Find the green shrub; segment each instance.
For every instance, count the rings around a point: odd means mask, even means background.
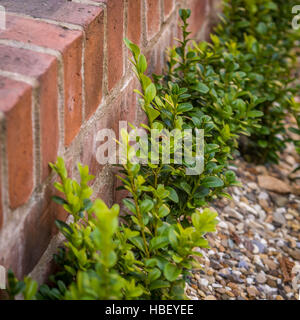
[[[207,203],[218,196],[230,196],[223,191],[227,186],[238,185],[234,172],[227,169],[227,158],[231,157],[230,142],[235,141],[228,125],[217,125],[215,120],[197,104],[200,98],[206,99],[206,95],[190,88],[198,85],[199,87],[208,88],[201,80],[196,78],[196,74],[191,75],[195,83],[185,83],[180,81],[182,73],[178,72],[178,79],[172,78],[154,85],[151,79],[145,75],[147,64],[144,56],[140,53],[140,49],[127,39],[126,44],[133,54],[133,69],[141,84],[142,92],[138,92],[141,97],[141,106],[148,116],[149,126],[144,126],[150,134],[150,129],[156,129],[163,134],[164,130],[171,131],[175,129],[183,130],[188,129],[204,131],[204,171],[200,174],[186,176],[186,169],[193,167],[185,162],[179,165],[174,162],[174,154],[179,155],[176,147],[171,148],[171,163],[167,165],[163,164],[161,159],[158,165],[148,164],[141,168],[153,186],[158,179],[172,192],[175,198],[169,200],[171,211],[177,216],[187,216],[193,213],[196,208],[207,205]],[[225,99],[231,99],[234,105],[235,93],[223,94]],[[193,153],[196,153],[197,146],[193,140]],[[148,141],[151,146],[152,141]]]
[[[297,46],[296,42],[299,35],[292,28],[292,8],[295,3],[291,0],[280,0],[276,1],[262,0],[249,1],[245,0],[224,0],[223,20],[215,30],[224,48],[234,42],[237,44],[234,53],[237,63],[245,76],[244,88],[260,99],[257,109],[264,114],[261,123],[261,127],[252,127],[250,131],[251,135],[241,149],[246,159],[263,163],[268,162],[277,163],[279,158],[278,153],[284,150],[287,140],[287,135],[283,124],[287,113],[291,111],[290,99],[297,91],[292,84],[293,80],[292,71],[295,66],[295,60],[296,56],[293,49]]]
[[[237,152],[239,142],[241,151],[247,160],[253,160],[261,163],[278,161],[278,153],[284,149],[288,139],[284,124],[284,120],[291,107],[290,101],[292,97],[299,89],[293,85],[292,71],[295,67],[296,55],[294,51],[297,45],[298,34],[291,28],[293,1],[252,0],[225,0],[222,20],[216,28],[216,33],[211,35],[211,42],[193,42],[193,46],[189,47],[188,19],[190,15],[190,10],[180,10],[180,16],[183,22],[182,29],[182,39],[177,47],[170,49],[168,55],[168,71],[162,76],[155,75],[157,89],[164,93],[168,91],[168,82],[177,83],[180,88],[187,88],[188,99],[194,108],[186,113],[191,119],[196,110],[211,118],[213,125],[211,132],[210,143],[220,145],[219,149],[215,156],[219,163],[226,166],[227,161]]]
[[[181,87],[185,87],[188,95],[187,99],[193,105],[193,109],[186,114],[196,126],[199,122],[193,118],[195,112],[201,113],[207,117],[211,118],[211,129],[208,133],[206,142],[218,146],[215,156],[218,163],[226,168],[229,159],[232,159],[237,150],[238,144],[238,139],[241,134],[248,135],[253,127],[259,127],[259,121],[263,113],[255,108],[261,102],[256,96],[245,89],[246,85],[246,78],[247,74],[240,68],[236,57],[237,43],[232,41],[224,46],[221,42],[220,38],[215,35],[211,35],[212,44],[204,41],[199,43],[193,42],[193,47],[187,46],[190,41],[187,21],[190,15],[190,10],[180,10],[180,16],[183,22],[182,29],[182,41],[179,42],[179,46],[171,49],[168,55],[168,71],[165,77],[156,76],[156,84],[159,90],[163,92],[168,91],[167,82],[171,81]]]
[[[91,299],[185,299],[184,291],[186,278],[197,264],[194,256],[201,255],[193,248],[198,247],[208,248],[208,243],[204,236],[206,232],[213,232],[217,223],[216,213],[206,209],[201,213],[196,210],[191,217],[191,224],[185,228],[179,221],[167,222],[167,217],[172,214],[166,202],[171,193],[160,184],[155,188],[148,184],[143,176],[139,174],[141,166],[130,162],[130,157],[124,167],[122,180],[126,188],[131,193],[131,198],[123,200],[130,213],[124,216],[125,223],[118,221],[119,208],[116,204],[110,209],[100,200],[91,201],[92,189],[86,184],[93,178],[89,173],[87,166],[83,167],[78,164],[81,179],[80,183],[68,177],[63,160],[60,157],[55,165],[51,165],[61,178],[62,183],[56,183],[55,187],[64,194],[64,198],[55,196],[54,200],[65,208],[72,216],[75,221],[68,224],[62,221],[56,221],[56,225],[66,238],[65,245],[55,257],[56,262],[60,267],[60,271],[51,277],[51,288],[47,285],[38,286],[36,282],[29,278],[19,282],[10,271],[9,276],[8,294],[12,300],[17,294],[23,294],[25,299]],[[128,144],[128,154],[133,155],[133,148]],[[125,144],[128,136],[127,132],[122,132]]]

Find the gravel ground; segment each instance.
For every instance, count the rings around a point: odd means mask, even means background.
[[[280,164],[267,167],[250,164],[238,158],[231,168],[237,174],[244,187],[235,187],[228,190],[234,200],[224,199],[216,201],[212,206],[218,213],[220,222],[217,233],[206,234],[212,249],[198,250],[203,254],[202,258],[197,257],[202,269],[194,270],[186,286],[186,293],[189,298],[195,300],[255,300],[298,300],[300,287],[300,179],[296,180],[297,174],[290,174],[300,161],[299,157],[294,153],[294,148],[290,145],[282,156]],[[297,175],[300,177],[300,170]]]

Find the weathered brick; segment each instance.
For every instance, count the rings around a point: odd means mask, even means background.
[[[102,129],[111,129],[115,132],[116,139],[119,139],[119,121],[127,121],[133,124],[140,124],[136,122],[137,95],[132,91],[139,86],[138,85],[137,80],[133,78],[129,83],[127,87],[121,92],[119,96],[110,103],[102,110],[98,121],[89,127],[88,134],[84,138],[82,143],[81,158],[82,163],[89,166],[91,173],[97,177],[104,167],[105,166],[98,163],[96,157],[97,148],[104,142],[97,142],[96,139],[97,133]]]
[[[191,31],[191,37],[195,37],[200,30],[201,32],[201,29],[205,20],[207,0],[189,0],[189,7],[191,10],[191,16],[189,20],[189,31]]]
[[[32,121],[32,88],[28,85],[23,83],[0,77],[0,91],[1,101],[0,110],[4,113],[6,125],[6,144],[8,167],[9,196],[11,208],[15,208],[25,203],[31,194],[33,187],[33,144]]]
[[[32,44],[56,50],[61,53],[64,67],[64,88],[65,94],[64,98],[65,144],[69,145],[78,132],[82,122],[82,89],[81,66],[82,61],[81,57],[82,47],[82,31],[68,30],[59,26],[7,14],[7,26],[6,30],[0,33],[0,39],[17,40],[28,44]],[[46,33],[48,36],[44,37]]]
[[[62,207],[52,201],[52,196],[58,194],[52,185],[54,181],[51,181],[51,184],[47,187],[43,196],[33,207],[25,220],[22,231],[23,240],[22,247],[22,274],[25,275],[32,271],[32,270],[37,263],[48,246],[51,239],[58,231],[55,225],[55,220],[57,219],[65,221],[68,215],[66,211]]]
[[[106,178],[105,181],[103,181],[99,187],[95,189],[95,194],[93,195],[97,198],[103,199],[110,208],[115,202],[115,190],[116,186],[114,182],[115,182],[115,178],[113,173],[112,172],[108,172],[108,175],[104,178]],[[111,170],[113,170],[112,167]]]
[[[164,0],[164,19],[168,18],[168,17],[172,11],[174,7],[174,0]]]
[[[23,270],[22,261],[22,242],[23,238],[19,235],[18,237],[14,237],[10,243],[8,248],[3,246],[3,243],[0,243],[0,264],[6,268],[6,270],[12,269],[14,273],[18,279],[22,279],[24,275],[22,271]]]
[[[44,18],[49,20],[81,26],[84,29],[86,37],[85,46],[85,57],[84,61],[85,77],[86,117],[89,118],[97,108],[102,98],[103,57],[103,23],[104,9],[100,7],[61,0],[54,0],[41,6],[39,1],[23,2],[19,0],[13,2],[4,0],[3,4],[6,8],[8,12],[14,12],[23,13],[38,18]],[[71,117],[69,122],[64,125],[69,126],[70,132],[66,131],[65,144],[69,145],[80,129],[79,121],[81,114],[80,114],[82,107],[79,102],[75,105],[76,101],[73,96],[66,102],[71,104],[68,108],[67,113],[72,111]],[[79,70],[74,77],[68,77],[68,81],[75,81],[82,77]],[[82,53],[76,52],[76,59]],[[82,92],[75,89],[70,93],[78,92]],[[107,2],[99,0],[95,2]],[[69,57],[71,59],[72,53]]]
[[[86,104],[85,113],[86,119],[90,118],[90,117],[96,110],[101,101],[103,92],[102,90],[103,86],[103,72],[104,40],[104,16],[103,11],[100,16],[95,19],[88,27],[86,43],[85,56],[85,96]]]
[[[11,237],[11,241],[6,242],[6,244],[0,243],[0,264],[7,268],[11,268],[16,274],[18,278],[22,278],[30,272],[31,272],[47,248],[51,239],[58,231],[54,222],[57,219],[65,221],[68,215],[64,209],[59,205],[55,203],[51,199],[53,195],[58,194],[58,191],[54,189],[53,184],[56,178],[55,176],[46,188],[42,197],[38,199],[30,209],[25,219],[23,224],[18,231],[18,236]]]
[[[132,124],[137,125],[136,122],[136,115],[138,102],[137,99],[138,99],[137,95],[134,91],[134,89],[140,88],[140,84],[136,78],[133,78],[128,84],[127,86],[121,93],[122,98],[120,103],[119,112],[119,121],[127,121]]]
[[[64,88],[65,86],[64,97],[64,141],[66,146],[69,146],[80,130],[82,122],[82,88],[81,65],[82,52],[81,49],[81,42],[78,38],[78,41],[75,41],[70,45],[68,50],[64,56]]]
[[[3,209],[2,205],[3,207],[2,198],[2,159],[1,148],[0,150],[0,230],[1,230],[3,223]],[[1,114],[0,116],[0,126],[1,124]]]
[[[94,113],[101,101],[103,93],[103,64],[104,32],[104,9],[99,7],[88,5],[68,2],[62,4],[59,10],[51,13],[50,15],[46,12],[40,15],[43,17],[52,19],[57,21],[70,23],[82,26],[84,29],[86,37],[85,46],[84,69],[84,77],[85,81],[84,85],[85,89],[85,100],[86,104],[85,109],[85,115],[87,119]],[[107,1],[98,1],[95,2],[101,2],[105,3]]]
[[[121,78],[122,78],[124,65],[123,58],[123,22],[124,2],[123,0],[117,1],[111,0],[107,0],[107,36],[108,58],[108,89],[109,91],[114,88]]]
[[[42,179],[45,179],[49,175],[48,161],[54,161],[57,155],[59,137],[58,132],[58,109],[57,111],[58,97],[57,70],[57,62],[55,57],[49,55],[33,52],[27,50],[0,45],[0,67],[2,70],[15,72],[38,79],[40,84],[38,97],[38,101],[40,112],[40,125],[41,145],[42,167]]]
[[[127,17],[128,21],[127,32],[127,38],[134,43],[140,46],[142,37],[142,27],[141,6],[141,0],[129,0],[128,3],[128,13]]]
[[[160,29],[160,1],[156,0],[147,0],[146,2],[146,6],[147,26],[147,40],[151,39],[157,34]]]
[[[121,102],[120,98],[116,98],[115,100],[110,103],[102,110],[98,120],[93,125],[89,127],[89,131],[83,141],[82,145],[81,158],[81,162],[89,166],[90,170],[93,175],[98,176],[102,170],[104,166],[98,163],[96,156],[97,148],[104,142],[100,142],[96,141],[97,133],[102,129],[112,129],[115,133],[117,140],[119,133],[119,124],[120,106]]]

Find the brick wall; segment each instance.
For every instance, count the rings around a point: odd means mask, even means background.
[[[42,280],[47,271],[52,254],[60,241],[54,224],[55,218],[66,219],[66,214],[50,200],[55,193],[53,183],[58,178],[49,170],[48,161],[55,161],[58,154],[65,159],[70,175],[77,177],[76,166],[78,161],[88,165],[96,178],[94,182],[95,196],[101,197],[110,204],[121,197],[114,191],[117,183],[111,166],[100,166],[95,159],[95,135],[100,128],[113,128],[118,135],[118,120],[127,120],[136,124],[144,118],[137,106],[137,98],[133,91],[138,85],[128,62],[128,53],[124,46],[122,39],[126,37],[140,45],[150,62],[149,72],[159,72],[163,66],[165,49],[174,43],[174,38],[178,37],[178,7],[183,6],[192,8],[191,29],[194,37],[203,38],[207,34],[214,5],[213,0],[46,0],[42,6],[40,0],[0,0],[0,4],[6,8],[6,30],[0,30],[0,177],[0,264],[13,269],[19,277],[31,272],[37,280]]]

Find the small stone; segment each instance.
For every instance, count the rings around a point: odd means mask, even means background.
[[[224,252],[225,252],[225,248],[221,245],[219,247],[219,251]]]
[[[228,229],[228,226],[226,222],[222,221],[218,223],[218,225],[219,227],[224,229]]]
[[[259,253],[262,253],[266,251],[266,247],[259,241],[257,240],[253,240],[252,243],[256,246],[258,247],[259,251]]]
[[[289,155],[285,157],[285,161],[292,166],[294,166],[296,162],[294,157],[293,157],[290,155]]]
[[[235,297],[234,293],[230,291],[227,291],[224,293],[231,297]]]
[[[285,246],[285,245],[284,241],[280,239],[280,240],[277,241],[277,246],[281,247]]]
[[[282,213],[280,209],[279,211],[280,208],[276,210],[273,215],[273,222],[275,222],[279,224],[280,225],[284,225],[286,222],[285,218]]]
[[[200,282],[198,283],[204,287],[208,286],[209,282],[207,279],[203,278],[202,278],[197,282]]]
[[[293,186],[292,191],[293,194],[300,196],[300,186]]]
[[[260,192],[258,196],[258,199],[261,200],[268,200],[269,198],[269,197],[268,193],[264,192]]]
[[[236,283],[230,282],[226,285],[230,288],[233,289],[237,289],[238,287],[238,285]]]
[[[234,242],[230,239],[228,239],[228,242],[227,240],[229,248],[232,249],[235,247]]]
[[[276,294],[277,292],[277,288],[272,288],[268,285],[266,284],[262,286],[261,286],[263,290],[267,295],[270,294],[270,295],[272,294]]]
[[[258,188],[257,184],[253,182],[250,182],[247,184],[249,188],[253,190],[257,190]]]
[[[295,240],[291,238],[289,240],[289,246],[294,249],[295,248],[297,247],[297,244]]]
[[[291,256],[295,259],[295,260],[300,261],[300,250],[296,250],[298,249],[294,250],[291,250],[289,251]]]
[[[228,214],[229,216],[239,220],[242,221],[244,217],[242,217],[244,216],[237,211],[238,210],[233,209],[228,206],[224,208],[224,212]]]
[[[291,293],[292,291],[291,287],[287,285],[286,286],[285,284],[284,289],[286,293]]]
[[[262,208],[267,212],[270,213],[271,209],[269,205],[267,200],[261,199],[259,199],[259,203]]]
[[[240,198],[240,201],[245,202],[243,203],[249,204],[249,202],[247,198],[243,196]]]
[[[256,277],[256,281],[261,284],[265,283],[267,279],[266,278],[265,274],[263,272],[259,272],[261,273],[258,273]]]
[[[210,261],[210,265],[213,269],[218,270],[222,269],[222,267],[220,263],[212,259]]]
[[[238,204],[240,208],[244,210],[246,214],[247,213],[251,213],[255,215],[255,216],[257,215],[257,211],[249,205],[243,202],[239,202]]]
[[[291,192],[291,190],[290,186],[281,180],[278,179],[268,175],[260,175],[262,176],[258,176],[258,183],[261,188],[272,191],[278,193],[282,194],[286,194]]]
[[[199,290],[197,291],[199,295],[203,298],[207,297],[206,296],[205,293],[201,290],[197,289]]]
[[[275,206],[282,207],[286,206],[287,202],[288,204],[288,199],[287,197],[279,196],[278,194],[274,194],[274,196],[272,198],[273,202],[277,205]]]
[[[212,286],[214,288],[223,288],[223,286],[217,283],[213,283]]]
[[[217,300],[215,296],[211,295],[209,295],[205,297],[204,300]]]
[[[275,230],[275,228],[272,224],[268,223],[263,224],[265,225],[268,230],[273,231]]]
[[[240,283],[244,283],[244,282],[238,275],[234,274],[230,274],[226,276],[226,279],[230,280],[232,282]]]
[[[277,264],[275,262],[268,258],[262,258],[265,265],[267,265],[269,269],[274,270],[276,270],[277,266]]]
[[[253,258],[253,262],[257,265],[263,268],[264,268],[264,266],[261,260],[259,255],[254,255]]]
[[[248,269],[249,266],[248,265],[246,261],[241,260],[238,265],[239,268],[243,268]]]
[[[275,288],[277,287],[277,282],[273,279],[272,279],[269,277],[268,276],[267,282],[266,282],[268,286]]]
[[[206,272],[208,276],[213,276],[214,272],[212,269],[208,269],[210,270],[206,270],[208,271]]]
[[[252,252],[254,248],[254,247],[251,241],[247,240],[245,240],[244,243],[245,248],[249,251]]]
[[[254,297],[258,295],[259,293],[257,289],[255,288],[257,287],[251,286],[249,287],[247,287],[247,291],[249,296],[252,297]]]
[[[242,231],[244,228],[244,224],[242,223],[238,223],[240,224],[237,224],[236,228],[238,231]]]
[[[223,288],[218,288],[214,289],[217,290],[215,291],[221,294],[224,294],[226,292],[225,288],[221,287]]]
[[[260,251],[257,245],[254,244],[253,247],[253,252],[254,254],[258,254]]]

